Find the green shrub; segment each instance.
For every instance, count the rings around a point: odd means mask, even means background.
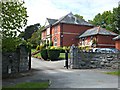
[[[16,40],[18,39],[14,38],[16,39],[12,38],[4,38],[2,41],[2,51],[5,52],[12,52],[16,51],[17,46],[18,44]]]
[[[52,46],[48,46],[47,49],[50,49],[51,47]]]
[[[43,49],[42,51],[41,49],[41,57],[45,60],[49,59],[48,58],[47,49]]]
[[[44,45],[40,45],[39,48],[41,50],[45,49]]]
[[[53,46],[53,42],[51,41],[50,40],[49,46]]]
[[[19,38],[13,37],[15,38],[11,37],[7,37],[9,38],[3,38],[2,41],[2,51],[5,52],[15,52],[17,48],[21,45],[25,45],[28,50],[32,49],[31,48],[31,44],[30,43],[25,41],[26,40],[22,40]]]
[[[69,51],[70,49],[70,47],[68,47],[64,46],[63,48],[64,52],[65,50]]]
[[[50,60],[54,60],[58,59],[58,58],[60,54],[60,50],[54,49],[48,49],[48,57]]]
[[[61,53],[65,53],[65,50],[61,47],[56,48],[61,51],[59,52]]]
[[[50,49],[57,49],[57,47],[55,46],[51,46]]]
[[[36,48],[37,52],[39,49],[39,44]]]

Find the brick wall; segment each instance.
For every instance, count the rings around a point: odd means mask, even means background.
[[[64,23],[62,28],[64,29],[60,31],[63,31],[63,41],[62,39],[63,43],[62,42],[63,46],[71,46],[73,44],[78,45],[79,41],[80,40],[76,37],[81,34],[88,29],[92,28],[93,27],[79,25],[65,24]]]
[[[51,38],[54,46],[54,40],[56,37],[57,41],[57,46],[71,46],[73,44],[78,45],[79,39],[76,37],[81,34],[88,29],[93,28],[89,26],[76,25],[70,24],[58,24],[53,26],[52,26],[50,30],[50,31],[52,38]],[[45,40],[46,38],[46,30],[42,31],[42,40]],[[56,34],[55,29],[57,26],[57,32]]]
[[[57,38],[57,46],[60,46],[60,24],[56,24],[58,25],[53,26],[51,30],[52,30],[51,33],[52,31],[52,36],[53,46],[54,44],[54,39]],[[55,32],[55,27],[57,30]]]
[[[46,38],[47,33],[45,29],[44,32],[43,30],[41,36],[42,34],[41,38],[42,37],[41,39],[43,40],[46,39]]]
[[[98,47],[103,47],[103,48],[105,47],[108,48],[106,47],[111,48],[109,47],[114,48],[115,48],[115,41],[112,39],[116,36],[111,36],[101,35],[97,35],[97,41]]]
[[[120,39],[115,41],[115,45],[116,49],[120,50]]]

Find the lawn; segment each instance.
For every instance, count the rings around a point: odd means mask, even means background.
[[[106,72],[106,74],[115,75],[120,76],[120,70],[112,72]]]
[[[31,49],[31,53],[32,53],[36,52],[36,49]]]
[[[65,53],[60,53],[59,59],[60,58],[61,59],[65,59]]]
[[[3,87],[2,90],[15,89],[16,90],[18,88],[19,89],[20,87],[20,89],[24,88],[25,90],[29,89],[30,90],[31,89],[32,90],[36,88],[36,89],[39,88],[45,88],[45,89],[48,88],[49,84],[48,82],[28,82],[24,83],[20,83],[13,86],[11,86]],[[43,89],[42,89],[42,90],[43,90]]]
[[[65,53],[60,53],[59,59],[60,58],[61,59],[65,59]],[[68,58],[70,58],[70,54],[68,52]]]
[[[36,57],[41,58],[41,54],[39,53],[37,54],[35,54],[34,57]]]
[[[36,53],[38,54],[33,55],[33,57],[41,58],[41,54],[40,53]],[[31,53],[34,53],[38,51],[35,49],[31,49]]]

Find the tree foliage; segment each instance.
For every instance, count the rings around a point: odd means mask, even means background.
[[[40,24],[38,22],[37,24],[31,25],[26,27],[25,29],[24,36],[25,41],[26,40],[30,38],[31,38],[32,34],[37,31],[40,27]]]
[[[2,23],[1,27],[3,36],[7,36],[14,37],[18,34],[16,33],[21,31],[19,30],[22,29],[27,23],[27,16],[28,18],[26,8],[22,5],[24,5],[24,2],[18,2],[20,1],[16,2],[0,2],[2,6],[1,5],[2,10],[0,18],[2,22]]]
[[[28,18],[26,8],[24,6],[24,2],[21,1],[20,3],[18,0],[15,1],[17,2],[12,2],[12,0],[11,1],[9,0],[5,1],[4,2],[2,1],[0,2],[1,10],[0,20],[2,21],[0,28],[1,29],[0,34],[0,35],[4,36],[2,38],[2,51],[5,52],[13,52],[17,50],[15,49],[19,47],[19,45],[24,45],[28,47],[26,48],[30,48],[30,46],[29,42],[25,42],[27,41],[20,39],[22,38],[17,37],[17,32],[21,32],[20,29],[22,29],[27,23],[27,16]]]
[[[40,44],[41,38],[41,30],[45,27],[43,26],[41,27],[30,36],[32,37],[27,40],[32,43],[34,47],[35,47]]]
[[[111,27],[113,19],[113,15],[111,11],[104,11],[102,14],[98,13],[93,20],[92,23],[93,24],[97,26],[100,26],[107,29],[111,29]]]
[[[113,11],[113,22],[112,27],[114,32],[118,32],[119,35],[120,33],[120,6],[119,4],[118,8],[114,8]]]
[[[116,33],[120,34],[120,4],[117,8],[113,8],[113,11],[105,11],[101,14],[99,13],[95,16],[93,20],[89,20],[89,22],[96,26],[100,26],[107,29],[108,30],[110,30]]]
[[[76,16],[78,18],[83,19],[83,16],[82,16],[78,14],[73,15]]]

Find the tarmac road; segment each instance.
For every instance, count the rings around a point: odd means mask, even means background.
[[[37,76],[38,78],[40,74],[41,75],[40,77],[48,79],[51,81],[51,85],[50,88],[118,88],[118,76],[109,75],[102,73],[105,72],[106,72],[106,70],[96,69],[68,69],[64,68],[64,64],[65,60],[57,61],[43,61],[36,59],[32,59],[32,67],[35,69],[39,69],[42,71],[40,72],[38,71],[36,75],[39,75]]]
[[[50,86],[49,88],[118,88],[118,76],[108,75],[103,72],[109,71],[110,70],[96,69],[68,69],[64,68],[64,64],[65,60],[55,61],[44,61],[39,59],[33,58],[32,59],[32,68],[34,71],[33,70],[32,75],[20,78],[15,79],[5,80],[3,81],[3,85],[11,84],[19,82],[26,82],[32,80],[50,80]],[[110,90],[114,90],[112,89],[107,89]],[[102,90],[104,89],[100,89]]]

